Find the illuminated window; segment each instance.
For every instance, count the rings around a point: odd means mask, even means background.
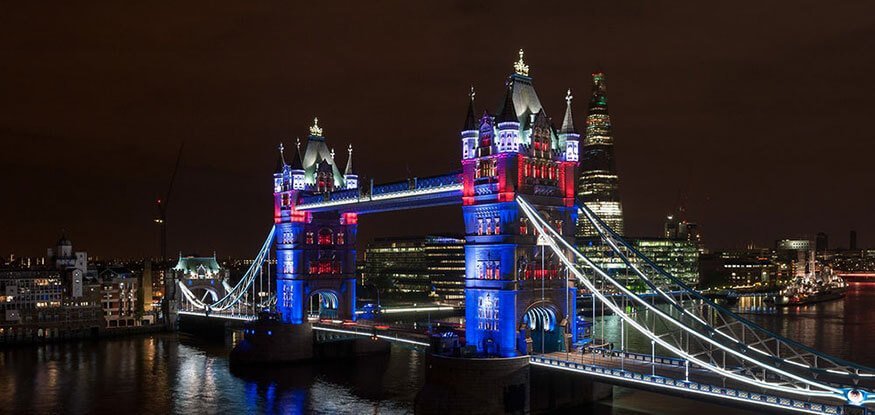
[[[484,225],[482,217],[477,219],[478,223],[478,229],[477,234],[479,235],[483,235],[484,231]]]
[[[500,221],[500,217],[496,217],[493,219],[494,223],[494,234],[497,235],[501,233]]]
[[[340,231],[342,232],[338,232],[336,238],[336,243],[339,244],[344,244],[345,242],[344,235],[345,237],[344,232]]]
[[[314,243],[314,234],[312,231],[308,231],[307,233],[306,231],[306,244],[311,245]]]
[[[322,228],[324,229],[320,229],[318,237],[318,245],[332,245],[332,233],[331,229],[327,228]]]

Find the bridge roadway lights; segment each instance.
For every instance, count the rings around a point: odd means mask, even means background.
[[[500,358],[468,358],[429,354],[426,359],[425,383],[415,400],[415,414],[457,414],[536,413],[581,407],[585,404],[612,397],[612,386],[596,382],[575,374],[531,366],[529,355]]]

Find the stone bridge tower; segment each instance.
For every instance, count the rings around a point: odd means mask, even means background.
[[[463,213],[466,232],[466,342],[483,355],[509,357],[540,351],[566,350],[569,338],[573,338],[575,310],[575,285],[566,281],[566,273],[557,257],[539,243],[535,231],[515,202],[516,195],[523,195],[558,230],[572,242],[577,215],[574,205],[579,136],[574,129],[570,109],[571,99],[569,91],[565,118],[561,129],[557,131],[541,105],[520,50],[520,57],[507,81],[506,95],[495,116],[485,111],[479,117],[475,111],[473,89],[464,128],[461,133],[463,161]]]
[[[301,151],[299,142],[289,165],[284,158],[282,144],[274,180],[274,217],[275,227],[277,309],[284,323],[300,324],[306,322],[308,317],[323,317],[355,320],[356,285],[355,270],[357,213],[323,212],[314,213],[296,211],[295,207],[304,197],[343,191],[358,192],[357,175],[352,171],[351,146],[345,175],[340,173],[332,151],[327,145],[322,130],[318,125],[318,119],[314,119],[305,151]]]

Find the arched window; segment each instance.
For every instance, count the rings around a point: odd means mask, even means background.
[[[319,230],[318,241],[318,245],[332,245],[332,233],[331,229],[327,228],[323,228]]]

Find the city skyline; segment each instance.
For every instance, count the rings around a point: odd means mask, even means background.
[[[36,15],[26,4],[4,18],[2,44],[7,64],[0,69],[5,94],[0,99],[0,136],[7,150],[0,159],[10,201],[0,206],[0,253],[39,254],[63,230],[82,247],[101,257],[158,255],[155,199],[166,190],[179,143],[187,143],[169,216],[169,257],[178,252],[212,252],[246,258],[271,223],[262,210],[278,142],[291,147],[317,116],[339,155],[353,143],[358,171],[379,182],[458,169],[458,128],[463,120],[470,84],[477,86],[479,108],[497,109],[503,85],[496,81],[509,72],[517,50],[523,47],[553,124],[559,127],[566,89],[583,98],[589,93],[590,73],[602,69],[611,80],[611,108],[627,235],[659,235],[664,214],[673,211],[678,188],[687,193],[689,217],[701,225],[705,245],[712,248],[740,247],[751,241],[767,246],[778,238],[827,232],[837,247],[852,228],[860,233],[859,246],[872,247],[873,219],[865,213],[873,193],[864,167],[873,146],[864,124],[872,109],[871,62],[854,59],[867,45],[866,11],[847,6],[812,5],[818,14],[759,4],[757,9],[698,10],[709,18],[687,21],[689,10],[603,5],[586,13],[570,9],[560,15],[583,16],[580,25],[552,24],[533,34],[492,33],[476,24],[484,18],[508,19],[512,9],[464,6],[443,10],[447,25],[434,24],[417,33],[415,49],[386,29],[346,9],[318,14],[308,10],[226,9],[205,10],[196,31],[169,10],[131,10],[121,5],[98,10],[56,8],[40,17],[47,30],[24,37],[11,35],[31,22],[10,17]],[[436,208],[427,222],[412,213],[373,216],[360,230],[363,242],[379,236],[461,231],[456,208]],[[387,11],[407,34],[426,14],[400,8]],[[325,25],[350,30],[325,30],[326,38],[310,43],[299,41]],[[773,18],[749,23],[743,31],[731,23],[764,14]],[[578,127],[585,121],[585,105],[578,100],[574,115]],[[610,23],[619,19],[641,23],[618,32]],[[90,30],[81,30],[74,17],[95,19]],[[675,45],[656,55],[647,50],[659,42]],[[471,41],[470,46],[445,47],[443,39]],[[544,23],[567,18],[535,15],[531,19]],[[138,30],[118,35],[125,23]],[[144,30],[158,20],[161,30]]]

